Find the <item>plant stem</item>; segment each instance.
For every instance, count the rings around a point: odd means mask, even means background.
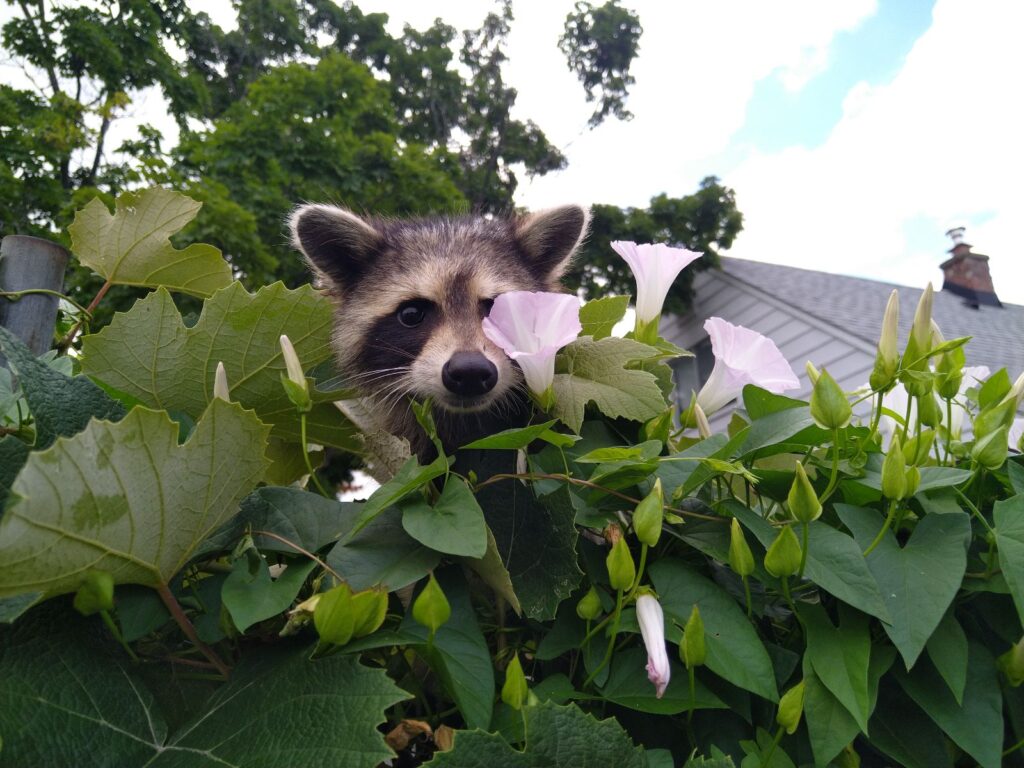
[[[995,531],[985,518],[978,507],[969,499],[965,493],[954,486],[954,491],[967,506],[971,512],[979,521],[990,535],[995,535]]]
[[[252,530],[251,533],[254,536],[260,535],[272,538],[290,546],[298,552],[314,561],[333,576],[340,582],[346,581],[341,575],[320,558],[314,554],[288,539],[273,532],[262,530]]]
[[[775,750],[781,741],[782,736],[784,732],[784,728],[780,726],[775,736],[766,756],[761,761],[762,768],[767,768],[773,755]]]
[[[610,663],[620,620],[623,601],[623,590],[617,590],[616,605],[614,613],[612,617],[612,623],[609,640],[605,654],[601,662],[598,666],[587,678],[584,682],[584,688],[588,686],[606,666]]]
[[[178,602],[168,585],[161,583],[156,588],[157,592],[174,619],[186,636],[192,643],[214,666],[225,680],[230,676],[230,669],[220,658],[213,649],[200,640],[193,625]]]
[[[866,557],[880,544],[883,539],[885,534],[890,528],[895,518],[898,507],[898,501],[894,499],[890,501],[890,506],[885,520],[881,529],[872,542],[864,552],[862,556]]]
[[[688,675],[690,698],[690,708],[687,712],[687,721],[688,723],[692,722],[693,713],[696,708],[695,681],[695,670],[693,666],[688,666],[687,670]]]
[[[640,585],[646,564],[648,549],[649,548],[647,544],[642,544],[641,549],[640,563],[639,564],[634,582],[628,594],[627,598],[632,599]]]
[[[908,400],[901,436],[901,444],[905,443],[906,441],[909,428],[910,417],[914,398],[908,395]]]
[[[806,565],[809,541],[809,523],[802,523],[802,546],[800,563],[797,575],[798,579],[802,579]]]
[[[103,621],[113,636],[123,648],[129,656],[134,662],[138,662],[139,659],[125,640],[120,630],[107,610],[100,610],[100,615]]]
[[[746,603],[746,611],[748,620],[752,619],[752,602],[748,576],[743,575],[741,578],[744,588]]]
[[[22,296],[36,294],[49,295],[57,297],[66,301],[71,304],[91,320],[91,312],[69,296],[54,290],[39,288],[33,289],[25,289],[18,291],[4,291],[0,290],[0,297],[5,298],[13,302],[18,301]]]
[[[789,587],[788,576],[782,576],[780,579],[783,595],[790,609],[799,622],[799,616],[797,612],[795,604],[791,596],[791,593]]]
[[[307,436],[307,422],[306,413],[300,411],[301,447],[304,460],[311,479],[314,483],[321,494],[327,498],[334,498],[325,490],[312,466],[308,451]]]
[[[57,349],[64,352],[72,345],[78,333],[86,319],[84,316],[70,329],[63,339],[58,342]],[[87,317],[91,319],[92,314],[102,299],[112,286],[111,280],[107,280],[101,287],[88,306],[84,310]]]
[[[946,432],[944,444],[944,454],[942,463],[944,464],[948,462],[949,458],[951,441],[952,441],[952,398],[946,398]]]

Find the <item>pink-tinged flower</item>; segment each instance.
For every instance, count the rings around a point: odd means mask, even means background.
[[[545,396],[553,383],[555,356],[559,349],[574,340],[582,329],[579,317],[580,304],[577,298],[571,295],[546,292],[513,291],[497,296],[489,314],[483,321],[483,331],[486,337],[498,346],[520,366],[530,390],[539,396]]]
[[[634,334],[639,341],[653,342],[657,339],[658,322],[666,296],[672,284],[683,269],[704,254],[662,244],[638,244],[626,241],[613,241],[610,246],[627,262],[632,271],[637,285],[635,306],[636,310],[636,322]]]
[[[1024,452],[1024,418],[1015,418],[1009,430],[1008,441],[1009,447],[1018,451]]]
[[[669,683],[670,677],[670,666],[665,644],[663,611],[657,599],[651,594],[641,594],[636,600],[636,615],[648,655],[646,668],[649,680],[655,685],[657,699],[662,697]]]
[[[704,327],[710,338],[715,359],[715,365],[709,378],[697,396],[697,401],[708,415],[717,411],[739,395],[746,384],[753,384],[776,394],[799,387],[799,382],[793,370],[771,339],[741,326],[736,326],[716,316],[705,321]]]

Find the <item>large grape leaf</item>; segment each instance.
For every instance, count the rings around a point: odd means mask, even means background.
[[[32,454],[11,488],[12,497],[0,526],[0,597],[35,591],[57,594],[77,589],[89,568],[110,571],[116,583],[165,584],[188,560],[196,546],[238,509],[238,502],[261,478],[267,462],[264,457],[268,428],[237,404],[216,400],[201,417],[187,443],[178,445],[178,427],[166,414],[138,407],[119,423],[94,421],[76,437],[59,439],[50,449]]]
[[[112,283],[148,287],[160,286],[201,297],[208,297],[231,282],[230,267],[216,247],[204,244],[193,244],[181,250],[174,248],[169,239],[195,217],[202,204],[182,194],[157,186],[137,193],[126,192],[117,197],[115,213],[111,214],[102,201],[95,198],[76,214],[75,219],[68,229],[72,239],[72,251],[83,265],[89,267]]]
[[[232,399],[256,411],[261,420],[273,426],[275,436],[297,441],[301,434],[298,415],[281,386],[281,375],[286,371],[278,337],[288,334],[306,370],[329,359],[332,316],[328,300],[307,285],[293,291],[278,282],[250,295],[237,281],[207,300],[194,327],[186,327],[168,292],[161,288],[136,303],[128,313],[118,313],[108,327],[83,339],[83,372],[118,390],[128,393],[149,406],[199,416],[213,397],[213,383],[218,362],[223,362]],[[335,406],[314,392],[316,403],[307,417],[309,441],[355,451],[355,430]]]
[[[647,764],[643,749],[634,745],[629,736],[614,719],[597,720],[573,704],[561,706],[548,701],[525,708],[527,742],[523,750],[519,751],[507,743],[500,735],[477,730],[456,732],[452,749],[446,752],[439,752],[427,765],[433,768],[557,768],[568,766],[575,768],[646,768]]]
[[[645,371],[625,368],[628,363],[653,357],[659,350],[629,339],[609,337],[596,340],[591,337],[580,337],[558,354],[553,385],[556,396],[556,402],[552,412],[575,432],[579,433],[587,404],[593,402],[601,412],[610,417],[622,417],[645,422],[665,410],[666,403],[654,375]]]
[[[393,757],[378,729],[385,709],[407,697],[382,670],[363,667],[354,656],[338,654],[313,662],[308,660],[309,649],[279,650],[248,649],[244,663],[232,672],[231,681],[217,691],[190,720],[176,728],[134,670],[90,636],[90,624],[62,608],[41,620],[34,613],[9,629],[0,629],[0,729],[4,739],[0,767],[43,766],[145,766],[149,768],[315,768],[331,765],[372,768]]]

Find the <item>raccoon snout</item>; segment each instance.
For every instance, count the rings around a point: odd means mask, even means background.
[[[480,352],[467,352],[461,351],[455,353],[444,365],[441,372],[442,382],[447,389],[457,395],[466,397],[479,396],[491,391],[498,381],[498,368]]]

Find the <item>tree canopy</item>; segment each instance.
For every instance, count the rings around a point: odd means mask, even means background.
[[[505,81],[506,44],[513,19],[512,0],[499,0],[476,29],[460,31],[438,19],[423,31],[406,26],[398,36],[388,31],[386,14],[362,12],[354,3],[329,0],[236,0],[237,27],[226,30],[182,0],[105,0],[67,7],[41,1],[17,5],[18,13],[4,25],[2,42],[9,59],[22,67],[34,88],[0,85],[0,232],[46,235],[67,225],[71,211],[98,195],[109,204],[119,192],[155,182],[181,188],[205,203],[198,217],[177,239],[210,242],[223,250],[238,275],[251,286],[282,277],[292,286],[307,279],[282,227],[289,208],[304,200],[331,200],[361,211],[395,215],[474,212],[496,215],[512,211],[519,178],[563,170],[568,160],[536,121],[516,115],[517,91]],[[587,293],[631,290],[628,270],[606,249],[609,239],[663,239],[712,252],[729,246],[742,224],[731,190],[708,180],[694,196],[654,198],[648,210],[595,205],[593,235],[570,282]],[[611,0],[599,6],[581,1],[568,16],[559,46],[595,108],[589,127],[596,128],[605,118],[629,119],[626,102],[642,29],[637,14]],[[153,125],[139,125],[136,137],[111,147],[111,125],[136,110],[145,89],[158,89],[180,134],[174,147]],[[70,278],[71,289],[87,296],[99,286],[84,270]],[[688,283],[674,293],[677,309],[687,301]]]

